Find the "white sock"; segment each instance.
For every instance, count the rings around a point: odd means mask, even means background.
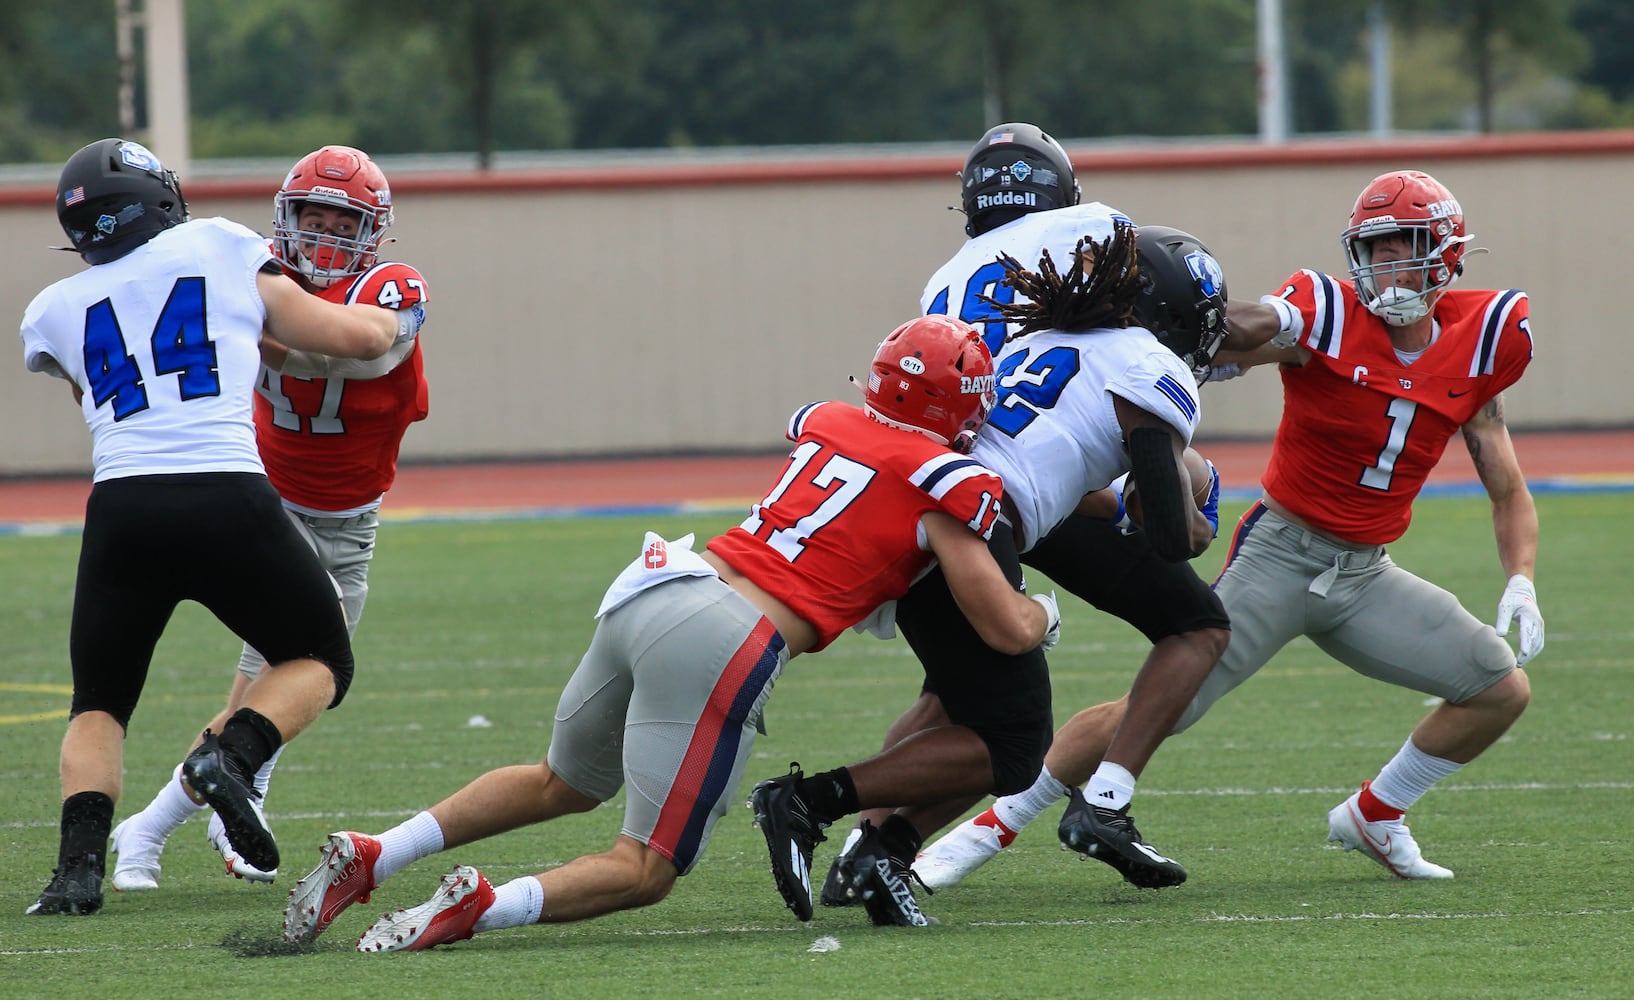
[[[1137,781],[1126,768],[1103,760],[1085,787],[1084,794],[1087,801],[1093,806],[1115,810],[1123,809],[1130,803]]]
[[[182,766],[178,763],[170,780],[159,791],[148,805],[134,817],[138,828],[144,836],[162,843],[190,818],[207,807],[195,803],[184,790],[181,778]]]
[[[442,851],[444,844],[443,830],[429,811],[423,811],[380,835],[381,853],[374,866],[374,878],[378,885],[411,863]]]
[[[542,886],[534,876],[523,876],[495,888],[495,900],[492,906],[477,919],[473,930],[479,933],[493,930],[538,924],[542,912],[544,897]]]
[[[253,779],[253,785],[255,790],[264,800],[270,780],[270,776],[287,744],[279,747],[257,772]]]
[[[1409,738],[1393,758],[1381,770],[1370,786],[1373,795],[1386,805],[1406,811],[1438,782],[1462,768],[1463,764],[1429,755],[1417,748]]]
[[[1066,786],[1054,777],[1045,766],[1031,787],[1022,792],[997,799],[991,808],[997,818],[1010,832],[1017,833],[1049,808],[1068,792]]]

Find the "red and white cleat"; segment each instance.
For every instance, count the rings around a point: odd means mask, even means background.
[[[361,936],[356,949],[365,952],[422,950],[441,944],[465,940],[473,937],[476,922],[495,902],[495,891],[485,876],[472,866],[459,866],[444,877],[438,890],[426,903],[384,915]]]
[[[322,851],[322,861],[290,891],[284,915],[283,927],[285,940],[292,943],[308,943],[316,939],[344,909],[357,902],[367,902],[376,884],[372,868],[380,856],[381,846],[378,839],[361,833],[340,832],[331,834]]]

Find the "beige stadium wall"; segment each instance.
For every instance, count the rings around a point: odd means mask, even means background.
[[[855,397],[846,376],[864,371],[877,340],[916,311],[922,283],[963,241],[956,180],[959,155],[840,150],[808,158],[594,166],[584,157],[559,169],[434,176],[393,170],[398,219],[387,256],[419,266],[432,288],[424,343],[432,389],[431,417],[408,433],[403,458],[429,461],[776,449],[790,411],[810,399]],[[1522,287],[1531,293],[1536,358],[1526,378],[1506,395],[1510,423],[1519,428],[1633,426],[1627,265],[1634,257],[1634,131],[1366,143],[1310,142],[1275,148],[1238,144],[1073,151],[1085,197],[1116,205],[1137,220],[1192,230],[1221,257],[1234,299],[1268,293],[1299,266],[1344,273],[1338,238],[1356,191],[1381,171],[1410,166],[1430,170],[1459,196],[1482,254],[1468,259],[1468,287]],[[89,469],[88,436],[63,384],[24,371],[15,340],[11,357],[0,366],[0,476]],[[73,255],[43,249],[61,241],[46,186],[0,189],[0,232],[10,260],[0,274],[0,311],[17,319],[36,290],[81,266]],[[1281,392],[1274,373],[1260,372],[1204,391],[1203,439],[1266,437],[1275,429]],[[196,178],[186,185],[195,215],[222,215],[267,232],[276,176],[261,183]]]

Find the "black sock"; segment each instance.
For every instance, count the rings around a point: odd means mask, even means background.
[[[807,805],[815,819],[826,825],[839,818],[859,811],[860,807],[855,787],[847,768],[839,768],[804,778],[796,785],[796,793]]]
[[[94,855],[100,860],[106,857],[107,840],[110,834],[115,807],[112,798],[103,792],[89,791],[73,794],[62,803],[60,833],[59,868],[65,867],[72,861],[88,855]]]
[[[224,724],[219,740],[225,754],[231,764],[240,770],[239,777],[248,784],[261,767],[283,743],[282,735],[274,723],[251,708],[241,708]]]
[[[892,814],[886,818],[879,828],[880,841],[893,860],[905,867],[910,867],[923,842],[922,836],[914,825],[899,814]]]

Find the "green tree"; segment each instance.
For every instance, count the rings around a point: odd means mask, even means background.
[[[85,143],[120,133],[113,5],[107,0],[56,0],[52,3],[9,3],[0,10],[0,162],[60,162]]]
[[[1589,55],[1582,79],[1587,83],[1598,87],[1614,101],[1626,102],[1634,97],[1634,5],[1624,0],[1579,0],[1571,18],[1571,25],[1587,43]]]

